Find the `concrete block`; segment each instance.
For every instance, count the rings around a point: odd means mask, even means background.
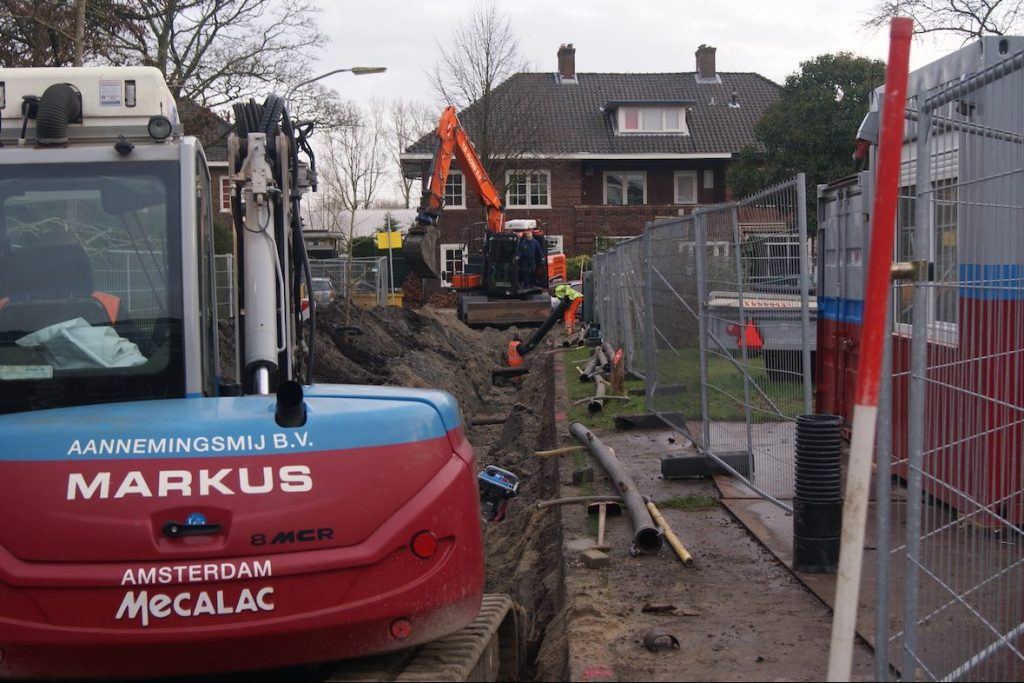
[[[603,568],[609,566],[610,562],[609,556],[605,553],[599,550],[594,549],[590,549],[581,553],[581,560],[583,561],[584,565],[590,568]]]

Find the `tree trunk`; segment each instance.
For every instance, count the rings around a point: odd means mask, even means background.
[[[83,65],[84,57],[84,48],[86,13],[86,0],[76,0],[76,12],[74,42],[74,53],[73,66],[79,67]]]

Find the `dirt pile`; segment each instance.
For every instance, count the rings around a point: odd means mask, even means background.
[[[558,495],[557,462],[533,456],[534,451],[554,445],[552,357],[539,350],[526,358],[530,373],[514,384],[501,387],[491,386],[491,370],[503,366],[502,352],[516,330],[472,330],[459,321],[454,310],[428,306],[418,309],[373,309],[356,311],[351,322],[359,331],[346,333],[338,329],[344,321],[343,304],[335,303],[318,313],[314,371],[315,382],[390,385],[444,389],[458,398],[467,427],[467,436],[475,448],[478,470],[492,463],[520,477],[520,494],[512,503],[503,522],[486,525],[487,592],[508,592],[527,612],[527,653],[532,675],[543,680],[564,679],[565,655],[547,643],[541,663],[535,661],[547,633],[548,624],[561,608],[562,571],[560,529],[557,515],[535,511],[533,502]],[[472,426],[476,417],[508,417],[503,424]]]

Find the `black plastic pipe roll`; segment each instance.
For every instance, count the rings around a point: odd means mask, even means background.
[[[833,415],[803,415],[796,418],[795,492],[793,521],[794,547],[794,570],[807,573],[836,573],[838,565],[842,519],[841,476],[841,417]]]

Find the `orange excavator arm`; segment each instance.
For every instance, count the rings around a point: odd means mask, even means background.
[[[436,130],[437,144],[430,170],[429,182],[423,193],[415,222],[409,231],[403,244],[403,254],[415,272],[422,277],[438,278],[437,226],[443,206],[444,189],[447,181],[453,156],[466,178],[470,189],[485,207],[488,230],[492,232],[501,232],[505,225],[503,202],[466,132],[459,121],[454,107],[450,106],[443,111]]]

